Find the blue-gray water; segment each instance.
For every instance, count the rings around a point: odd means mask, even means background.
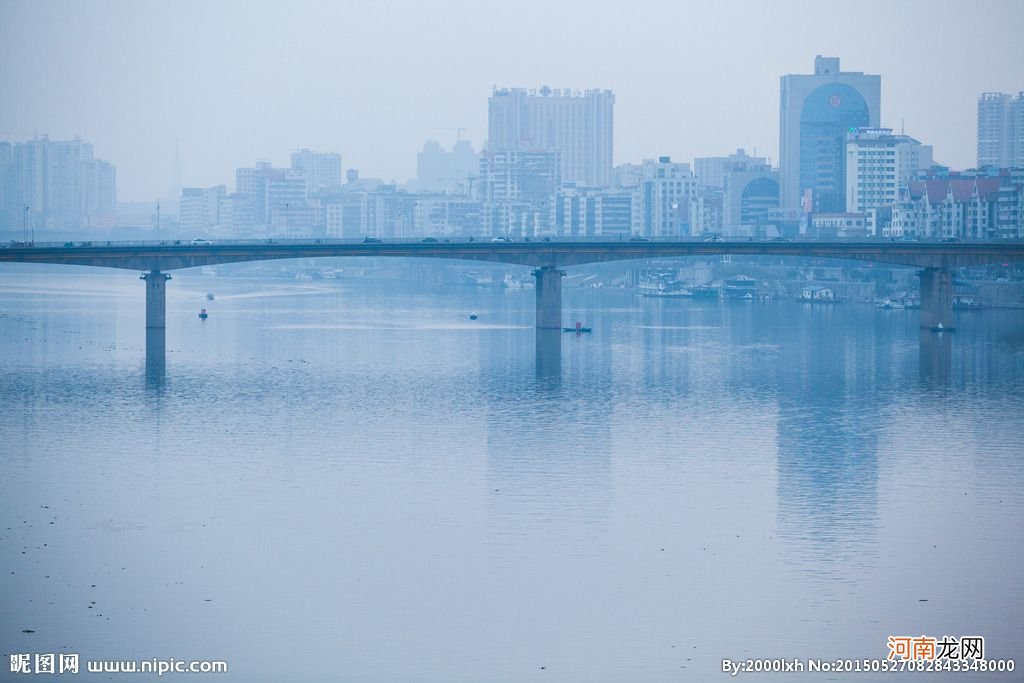
[[[136,272],[9,266],[0,269],[0,597],[0,680],[7,677],[7,653],[73,652],[85,659],[227,659],[231,681],[693,681],[722,679],[721,658],[885,658],[887,635],[985,636],[986,658],[1010,659],[1024,652],[1024,315],[1019,311],[965,313],[955,335],[920,335],[915,311],[881,311],[867,306],[733,303],[640,299],[628,290],[566,290],[565,319],[593,326],[592,335],[564,335],[560,374],[535,370],[532,290],[482,289],[431,284],[212,277],[184,270],[169,283],[166,379],[146,379],[143,286]],[[1024,661],[1014,675],[959,676],[964,680],[1021,680]],[[800,675],[808,680],[872,680],[872,676]]]

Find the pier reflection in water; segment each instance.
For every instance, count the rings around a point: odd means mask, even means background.
[[[920,378],[923,383],[944,386],[950,381],[952,362],[952,349],[954,332],[938,332],[927,329],[921,329],[919,340],[919,369]]]
[[[536,328],[535,333],[535,358],[536,374],[538,378],[553,379],[559,378],[561,373],[562,351],[562,337],[563,333],[561,330]]]
[[[166,375],[166,330],[162,328],[147,328],[145,343],[145,374],[147,383],[160,384],[164,382]]]

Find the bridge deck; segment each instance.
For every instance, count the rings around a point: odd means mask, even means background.
[[[431,242],[411,241],[360,242],[340,240],[275,241],[222,242],[200,245],[135,242],[54,244],[0,247],[0,262],[46,263],[163,271],[200,266],[262,260],[325,257],[387,257],[455,259],[499,262],[535,267],[561,267],[608,261],[693,256],[713,256],[726,254],[863,260],[919,267],[946,268],[1024,260],[1024,241],[981,242],[769,241],[738,240],[716,241],[678,240],[666,241],[533,241],[511,242],[467,241]]]

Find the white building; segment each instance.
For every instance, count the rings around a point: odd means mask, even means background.
[[[851,238],[864,237],[868,235],[868,216],[863,213],[844,212],[840,213],[819,213],[810,215],[811,233],[819,237],[840,238]]]
[[[893,208],[891,225],[883,234],[891,238],[910,237],[977,239],[1009,238],[1016,239],[1024,238],[1024,226],[1021,221],[1024,204],[1024,184],[1010,172],[1002,172],[997,175],[952,174],[946,177],[929,177],[922,181],[911,181]]]
[[[892,204],[898,199],[899,189],[918,176],[919,171],[928,171],[933,164],[932,147],[921,143],[908,135],[894,135],[889,128],[860,128],[851,130],[847,135],[846,152],[846,207],[849,212],[862,213],[878,207]]]
[[[612,239],[627,237],[631,234],[633,222],[633,193],[629,190],[604,188],[578,188],[574,186],[564,186],[558,191],[555,204],[554,228],[555,234],[569,236],[601,236]]]
[[[604,187],[612,184],[613,154],[613,113],[615,98],[610,90],[551,89],[545,86],[538,90],[515,88],[495,89],[489,100],[489,126],[488,151],[539,151],[554,150],[560,153],[561,180],[589,187]]]
[[[180,228],[193,236],[204,235],[208,233],[216,226],[220,225],[220,212],[221,204],[226,196],[226,186],[222,185],[208,188],[183,188],[179,204],[178,222]]]
[[[667,155],[654,160],[644,160],[642,164],[642,179],[634,191],[633,234],[651,237],[676,237],[690,234],[690,200],[696,194],[697,182],[688,163],[674,163]]]

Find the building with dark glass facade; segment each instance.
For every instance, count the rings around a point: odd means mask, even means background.
[[[783,208],[801,208],[809,212],[845,212],[845,173],[846,135],[851,128],[878,127],[880,116],[880,76],[854,72],[841,72],[839,58],[815,57],[815,72],[811,75],[787,75],[781,77],[780,108],[780,200]]]

